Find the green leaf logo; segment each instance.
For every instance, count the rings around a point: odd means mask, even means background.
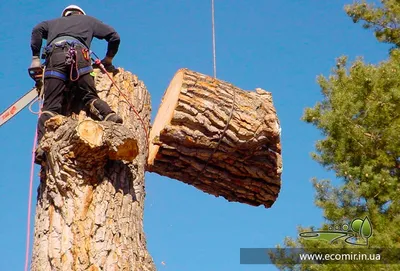
[[[360,233],[363,238],[368,239],[372,234],[372,228],[371,223],[368,217],[365,217],[365,218],[361,225],[361,229]]]
[[[351,229],[355,232],[361,234],[360,229],[361,231],[361,227],[364,221],[360,219],[356,219],[352,221],[351,225]]]
[[[331,227],[327,230],[312,231],[299,233],[300,237],[312,240],[325,240],[331,243],[342,238],[345,238],[344,241],[349,244],[353,245],[362,246],[368,246],[368,240],[372,235],[372,225],[370,220],[367,215],[364,219],[354,219],[349,225],[345,224],[340,227]]]

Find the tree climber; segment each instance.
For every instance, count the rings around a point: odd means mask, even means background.
[[[109,67],[112,65],[112,61],[118,50],[120,42],[120,37],[114,28],[105,24],[93,17],[87,16],[83,9],[75,5],[70,5],[63,10],[60,18],[41,22],[33,28],[31,38],[32,61],[29,68],[36,68],[41,67],[39,56],[43,38],[47,40],[47,44],[43,51],[42,58],[45,59],[44,86],[44,99],[42,111],[37,124],[38,146],[35,155],[35,163],[40,164],[45,158],[44,151],[40,148],[39,144],[44,134],[44,123],[50,118],[58,114],[62,114],[62,107],[65,91],[74,89],[75,94],[79,95],[85,107],[92,114],[100,120],[122,123],[122,118],[114,112],[106,102],[100,99],[96,91],[94,79],[91,73],[93,70],[90,55],[90,47],[93,37],[100,39],[105,39],[108,43],[107,51],[105,58],[101,61],[104,66]]]

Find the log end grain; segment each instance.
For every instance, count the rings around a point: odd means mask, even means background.
[[[150,133],[150,142],[149,149],[148,164],[153,164],[156,155],[160,146],[154,144],[154,139],[159,135],[161,130],[170,123],[173,117],[174,111],[177,105],[181,88],[183,82],[184,70],[181,69],[175,74],[166,91],[165,92],[156,116]]]
[[[104,128],[98,123],[92,120],[83,120],[78,124],[77,129],[77,133],[80,138],[84,141],[88,143],[90,146],[95,147],[101,146],[103,144]]]

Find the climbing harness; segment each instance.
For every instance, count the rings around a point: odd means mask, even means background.
[[[90,60],[89,53],[89,49],[85,48],[87,47],[77,40],[72,38],[70,39],[64,39],[60,38],[53,42],[49,45],[44,48],[44,53],[41,58],[45,58],[50,55],[51,55],[54,50],[58,48],[67,49],[65,53],[65,63],[69,68],[69,75],[53,70],[47,70],[44,74],[45,77],[55,77],[60,79],[64,81],[70,80],[72,83],[78,80],[81,74],[85,74],[91,72],[93,69],[91,65],[81,68],[79,68],[78,63],[78,47],[81,47],[81,52],[84,59],[88,61]]]
[[[97,56],[95,52],[91,51],[90,53],[94,55],[93,56],[96,58],[92,58],[92,62],[93,61],[95,65],[99,66],[102,71],[106,74],[112,83],[118,91],[120,95],[122,95],[125,100],[128,104],[129,106],[134,112],[138,118],[142,125],[144,131],[146,135],[146,137],[147,151],[149,148],[149,135],[147,130],[143,119],[137,111],[134,105],[130,102],[128,98],[121,90],[114,80],[109,74],[102,63],[98,56]]]

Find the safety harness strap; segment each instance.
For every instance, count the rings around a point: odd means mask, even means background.
[[[60,79],[64,81],[66,81],[67,77],[65,74],[57,71],[46,70],[44,74],[45,78],[51,77],[55,77]]]
[[[78,70],[79,75],[80,74],[83,74],[88,73],[93,71],[93,67],[92,66],[89,66],[82,68]]]
[[[68,77],[67,76],[66,74],[56,71],[50,70],[46,70],[44,74],[44,76],[45,78],[52,77],[54,78],[55,77],[60,79],[64,81],[66,81]],[[78,70],[78,75],[85,74],[90,72],[93,70],[92,66],[89,66],[82,68]]]
[[[44,75],[46,77],[52,77],[58,78],[64,81],[69,80],[73,82],[78,80],[81,74],[85,74],[91,72],[93,69],[91,65],[78,69],[78,53],[75,47],[80,47],[82,54],[83,58],[88,61],[90,60],[89,55],[89,49],[77,39],[73,37],[69,36],[62,36],[53,40],[49,45],[45,47],[45,51],[44,56],[45,58],[51,55],[56,48],[60,48],[64,50],[66,58],[65,63],[69,68],[69,72],[65,73],[53,70],[52,71],[50,66],[49,69]]]
[[[53,45],[58,46],[66,44],[72,45],[73,44],[78,44],[83,47],[86,48],[88,47],[82,43],[82,42],[75,38],[71,36],[61,36],[56,38],[49,43],[49,46]]]

